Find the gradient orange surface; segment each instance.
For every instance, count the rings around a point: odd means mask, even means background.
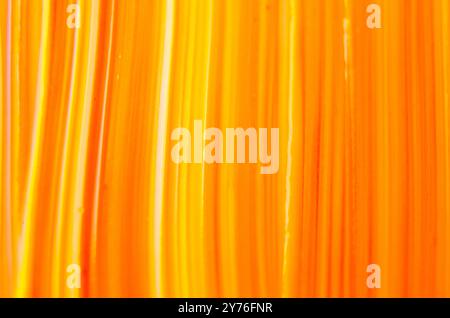
[[[0,5],[0,173],[0,297],[278,297],[450,297],[450,46],[450,0],[78,0],[1,0]],[[206,127],[276,127],[280,129],[280,170],[274,175],[260,175],[258,165],[204,164],[174,164],[170,158],[170,133],[175,127],[192,127],[194,119],[203,120]],[[382,7],[382,29],[368,29],[366,7],[372,2]],[[381,266],[381,289],[366,288],[366,266],[373,263]],[[69,289],[66,284],[68,265],[79,264],[82,270],[81,289]],[[81,28],[68,29],[66,7],[74,2],[80,5]]]

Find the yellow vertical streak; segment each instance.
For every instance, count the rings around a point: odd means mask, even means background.
[[[344,283],[341,287],[343,291],[343,296],[348,297],[352,296],[352,269],[352,248],[351,243],[354,238],[351,226],[352,222],[351,217],[355,215],[354,202],[354,181],[355,176],[354,165],[354,148],[355,140],[354,136],[355,108],[353,101],[353,36],[352,32],[353,24],[351,12],[352,12],[353,2],[350,0],[345,0],[344,9],[344,49],[345,93],[344,97],[345,107],[345,137],[346,141],[345,150],[345,155],[346,161],[344,169],[345,169],[344,192],[345,190],[344,224],[345,231],[344,238],[344,268],[343,279]]]
[[[213,290],[213,284],[209,280],[207,274],[207,268],[216,265],[209,261],[210,257],[206,251],[206,241],[208,238],[205,234],[208,225],[205,220],[207,211],[205,209],[205,203],[206,189],[205,185],[206,173],[205,163],[203,162],[202,165],[202,172],[201,189],[202,193],[201,208],[202,206],[200,221],[200,236],[199,243],[202,247],[202,251],[201,258],[197,261],[202,265],[200,268],[202,276],[202,280],[203,288],[201,296],[206,297],[214,297],[209,290]],[[213,19],[214,6],[213,2],[209,2],[206,6],[208,7],[204,12],[207,17],[207,21],[205,39],[206,56],[205,63],[203,107],[204,108],[203,115],[204,126],[207,126],[208,110],[208,104],[210,85],[210,77],[212,41]],[[203,160],[204,160],[205,153],[203,151]]]
[[[186,181],[183,187],[185,198],[181,201],[184,211],[184,221],[182,226],[184,231],[182,238],[185,240],[185,258],[186,266],[184,271],[186,291],[189,296],[198,296],[198,293],[202,288],[198,275],[199,268],[195,262],[199,258],[198,253],[199,247],[192,249],[196,244],[196,240],[199,230],[195,227],[199,225],[198,221],[198,217],[201,212],[200,208],[197,204],[201,195],[196,187],[189,186],[190,182],[198,183],[199,166],[194,152],[195,148],[194,141],[195,135],[193,122],[202,114],[197,103],[196,96],[198,81],[195,76],[198,65],[196,60],[200,37],[197,30],[199,17],[199,1],[194,1],[189,4],[188,25],[188,33],[186,57],[186,72],[184,98],[186,103],[183,106],[184,121],[183,126],[190,128],[192,132],[191,139],[191,146],[193,147],[191,155],[194,164],[185,165],[184,169]],[[194,284],[198,285],[194,290],[190,287]]]
[[[190,50],[192,59],[189,65],[197,65],[198,72],[191,66],[186,75],[190,77],[189,81],[190,85],[186,92],[187,97],[189,96],[190,109],[188,126],[191,126],[193,120],[202,120],[202,130],[206,128],[207,124],[206,120],[208,95],[208,85],[211,37],[211,25],[212,21],[210,4],[205,6],[191,4],[195,14],[190,15],[189,17],[195,41],[191,41],[191,46]],[[187,226],[190,230],[187,237],[188,247],[192,250],[188,255],[189,282],[191,286],[195,281],[196,288],[189,290],[189,295],[193,297],[203,297],[206,295],[207,283],[205,276],[205,260],[207,256],[205,252],[205,238],[204,233],[205,219],[204,210],[205,194],[204,179],[205,165],[203,161],[200,165],[196,164],[189,166],[188,173],[189,182],[200,185],[197,187],[188,187],[188,198],[186,202],[187,212]],[[200,159],[203,159],[205,153],[202,153]],[[192,90],[191,94],[187,93]]]
[[[5,74],[6,82],[4,86],[3,85],[3,45],[2,48],[2,58],[0,63],[2,66],[2,71],[0,75],[2,76],[1,88],[2,92],[2,97],[1,101],[3,106],[3,88],[5,86],[5,107],[1,109],[2,115],[2,128],[1,132],[2,146],[1,150],[2,154],[2,171],[3,169],[3,159],[5,162],[5,169],[4,180],[2,180],[2,203],[1,208],[5,215],[5,245],[6,258],[8,263],[7,274],[10,278],[8,282],[8,291],[12,291],[13,273],[13,267],[12,269],[14,255],[13,250],[13,244],[12,221],[13,215],[11,197],[12,196],[11,189],[12,180],[11,175],[12,166],[11,157],[12,142],[11,129],[12,131],[11,122],[12,105],[11,88],[11,71],[12,19],[12,9],[11,0],[7,4],[6,43],[5,50],[6,48],[5,57],[6,67]],[[3,129],[3,115],[5,122],[5,126]],[[5,139],[5,144],[3,149],[3,139]]]
[[[109,35],[107,47],[108,47],[105,78],[106,83],[105,84],[103,94],[103,102],[101,111],[100,128],[98,147],[98,155],[96,165],[96,167],[93,208],[92,217],[92,225],[91,240],[92,242],[90,250],[90,258],[89,267],[98,275],[96,269],[96,265],[98,242],[98,221],[100,205],[100,194],[102,170],[102,162],[104,158],[104,142],[105,130],[106,110],[108,101],[110,76],[112,57],[112,49],[114,30],[116,0],[112,0],[111,9],[112,7],[109,25]],[[95,295],[98,291],[97,288],[98,288],[97,284],[93,284],[92,289]]]
[[[159,95],[158,126],[158,130],[155,170],[155,203],[153,212],[154,214],[154,228],[153,226],[155,265],[155,279],[156,297],[162,296],[162,290],[161,251],[161,233],[163,210],[163,192],[164,186],[165,150],[167,131],[167,123],[169,103],[169,91],[172,53],[173,31],[173,21],[175,5],[174,0],[168,0],[165,4],[165,25],[164,32],[163,55],[161,74],[161,83]]]
[[[30,287],[31,270],[33,255],[33,243],[35,232],[35,224],[36,212],[35,205],[36,201],[38,172],[41,156],[41,146],[44,127],[44,118],[46,109],[45,105],[46,93],[46,86],[48,79],[49,52],[48,47],[49,42],[50,14],[51,3],[44,0],[42,9],[41,38],[41,44],[39,54],[39,62],[38,75],[35,104],[32,141],[31,147],[30,162],[27,175],[24,211],[25,222],[23,231],[23,240],[21,241],[18,280],[16,292],[16,296],[23,297],[29,295],[31,286]]]
[[[172,231],[166,233],[172,233],[172,249],[170,250],[173,257],[171,263],[173,282],[171,288],[171,296],[175,293],[183,297],[187,296],[188,283],[187,280],[188,275],[187,270],[187,256],[183,254],[185,251],[184,244],[186,244],[184,229],[184,213],[182,199],[185,192],[181,182],[184,175],[184,165],[170,165],[173,170],[173,176],[166,181],[171,185],[171,191],[168,200],[168,208],[171,212],[173,216],[172,225]],[[184,88],[186,84],[185,75],[186,72],[185,67],[186,59],[182,58],[174,58],[174,66],[177,71],[173,76],[173,105],[171,117],[172,123],[171,128],[184,126],[183,120],[183,114],[184,104],[187,102],[183,94]],[[177,7],[176,35],[179,39],[176,48],[178,51],[185,52],[187,43],[187,35],[190,29],[185,26],[187,18],[190,16],[188,10],[185,10],[187,3],[182,1]]]
[[[239,287],[236,249],[237,248],[235,224],[237,224],[237,208],[235,194],[233,191],[228,191],[228,189],[236,187],[235,176],[231,165],[223,165],[219,170],[219,204],[218,215],[220,227],[219,239],[221,280],[222,288],[220,297],[229,297],[233,295],[239,296]],[[241,1],[230,0],[224,2],[224,40],[222,87],[222,107],[220,111],[220,127],[224,132],[227,127],[232,127],[236,126],[235,113],[237,105],[236,89],[237,73],[239,68],[237,59],[239,26],[242,22],[241,16]]]
[[[187,204],[187,198],[188,170],[185,164],[179,168],[179,184],[180,194],[177,203],[179,207],[178,215],[179,223],[178,231],[179,229],[180,258],[180,288],[181,286],[180,294],[184,297],[188,297],[189,293],[190,280],[189,269],[189,251],[187,239],[188,233],[187,221],[188,217]],[[191,88],[188,86],[192,83],[190,79],[192,66],[192,48],[194,41],[192,41],[192,35],[194,31],[192,30],[194,5],[188,5],[179,11],[183,11],[183,28],[186,28],[185,34],[183,31],[183,38],[186,38],[183,47],[184,56],[179,59],[184,62],[180,66],[183,71],[182,82],[182,92],[180,115],[180,125],[183,127],[191,127],[189,114],[190,108],[190,98]]]
[[[13,213],[22,207],[19,201],[20,188],[17,180],[22,172],[21,169],[21,163],[27,161],[20,159],[21,141],[20,118],[21,109],[24,105],[20,99],[21,82],[20,73],[20,53],[21,49],[20,40],[20,30],[14,26],[23,22],[21,14],[22,1],[14,1],[9,3],[10,15],[10,57],[8,66],[10,69],[9,75],[10,85],[10,127],[9,131],[10,135],[10,155],[9,160],[11,161],[9,167],[10,181],[9,185],[10,189],[9,205],[11,213],[11,224],[12,246],[14,247],[18,244],[23,232],[23,213]],[[13,262],[16,263],[16,256],[13,252]]]
[[[5,256],[1,258],[0,265],[0,280],[5,285],[4,289],[0,288],[0,297],[5,297],[11,293],[12,279],[12,246],[11,227],[9,213],[6,202],[6,196],[9,186],[5,181],[9,179],[2,177],[7,174],[4,171],[4,159],[6,152],[4,148],[4,138],[6,134],[4,130],[4,120],[7,107],[4,90],[5,86],[4,61],[4,42],[3,29],[0,25],[0,103],[2,106],[0,110],[0,175],[2,178],[0,181],[1,188],[0,193],[0,232],[2,233],[0,236],[0,255]],[[0,15],[0,19],[4,18]]]
[[[80,104],[77,122],[76,133],[72,138],[78,142],[73,144],[75,147],[73,156],[76,158],[70,169],[75,173],[74,180],[72,185],[73,189],[70,194],[71,199],[66,211],[70,213],[68,216],[72,229],[66,233],[72,233],[72,237],[68,237],[67,252],[66,264],[62,264],[64,269],[71,264],[77,264],[81,266],[80,255],[80,249],[82,229],[82,215],[84,212],[84,187],[86,168],[88,138],[93,91],[93,83],[95,74],[97,47],[98,28],[99,6],[99,1],[94,1],[90,4],[88,25],[89,29],[85,38],[87,48],[84,63],[83,72],[80,77],[84,78],[83,86],[79,93],[79,97],[78,106]],[[77,296],[80,291],[79,289],[70,289],[68,295],[73,297]]]
[[[288,31],[288,39],[289,41],[287,45],[288,55],[288,63],[287,67],[288,79],[288,89],[287,108],[288,128],[287,157],[286,178],[285,183],[286,190],[286,195],[284,211],[285,215],[284,216],[285,221],[284,228],[284,238],[282,275],[283,283],[283,295],[288,297],[288,289],[287,285],[290,281],[288,267],[288,249],[290,242],[292,227],[290,223],[291,218],[290,213],[299,213],[295,211],[291,205],[291,185],[293,158],[293,141],[294,135],[293,131],[294,127],[294,103],[293,99],[294,91],[294,77],[293,73],[295,70],[295,39],[296,19],[295,15],[296,11],[296,1],[289,1],[286,10],[287,10],[286,15]]]
[[[64,234],[65,218],[66,192],[68,187],[67,182],[69,171],[68,167],[70,146],[71,130],[76,104],[75,100],[77,85],[77,71],[80,60],[79,55],[80,47],[79,45],[81,36],[79,29],[75,29],[73,36],[74,46],[73,44],[72,62],[72,66],[70,78],[70,86],[67,104],[67,115],[65,125],[64,137],[59,184],[60,184],[60,189],[57,200],[56,205],[55,239],[53,248],[52,271],[54,274],[51,288],[53,297],[57,297],[60,295],[61,291],[62,274],[64,271],[61,264],[62,260],[64,241],[63,243]]]
[[[348,219],[351,212],[347,199],[349,194],[347,184],[351,178],[351,172],[347,168],[350,159],[347,155],[348,153],[346,147],[352,143],[347,133],[350,117],[349,119],[350,112],[349,108],[351,107],[349,99],[350,94],[349,89],[351,78],[350,80],[351,38],[351,22],[349,0],[345,0],[344,10],[345,16],[343,21],[344,33],[344,68],[345,90],[344,96],[345,118],[344,138],[345,138],[344,154],[345,162],[343,169],[344,169],[344,179],[341,180],[344,190],[344,207],[342,211],[344,220],[343,229],[343,233],[342,256],[344,265],[344,269],[342,273],[341,295],[344,297],[349,297],[349,279],[348,272],[350,263],[349,262],[350,256],[348,246],[348,237],[350,230]]]

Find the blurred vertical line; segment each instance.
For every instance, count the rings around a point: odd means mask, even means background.
[[[288,126],[287,157],[285,185],[285,196],[284,219],[284,238],[282,260],[282,295],[287,296],[289,292],[287,285],[289,283],[288,268],[288,249],[290,242],[291,235],[290,222],[290,213],[295,213],[291,207],[291,185],[293,158],[293,149],[294,110],[293,112],[294,77],[293,73],[295,70],[295,44],[295,33],[296,21],[295,16],[296,10],[295,0],[293,1],[289,1],[283,9],[286,10],[284,13],[287,20],[287,25],[288,41],[287,48],[288,64],[287,68],[288,84],[287,114]]]
[[[265,127],[266,120],[265,117],[266,112],[264,108],[267,96],[267,80],[268,46],[267,34],[268,16],[267,12],[268,0],[263,0],[258,2],[258,22],[257,26],[258,38],[258,51],[257,88],[257,106],[256,110],[257,122],[257,127]],[[265,220],[265,193],[264,189],[263,176],[259,175],[256,178],[256,209],[258,212],[255,216],[256,235],[257,239],[256,244],[258,283],[257,287],[260,295],[264,298],[267,294],[267,279],[266,249],[266,240],[264,228]]]
[[[201,185],[201,201],[200,230],[200,238],[199,238],[201,249],[200,254],[203,259],[196,260],[202,264],[199,268],[201,277],[201,290],[199,294],[200,297],[207,297],[209,289],[207,273],[206,267],[208,256],[206,252],[206,237],[205,233],[207,233],[206,224],[206,204],[205,200],[206,190],[205,186],[206,180],[205,154],[203,150],[202,154]],[[206,56],[204,80],[204,86],[203,111],[202,119],[203,127],[203,132],[208,124],[208,114],[210,83],[211,64],[212,36],[213,20],[212,22],[213,10],[213,2],[208,1],[208,3],[204,12],[207,16],[206,43]]]
[[[344,191],[344,250],[343,258],[344,264],[342,294],[345,297],[350,297],[353,292],[352,266],[353,260],[352,245],[353,234],[352,225],[354,220],[352,218],[355,212],[354,199],[354,175],[355,171],[354,148],[355,141],[354,130],[354,122],[355,110],[353,100],[353,36],[352,32],[353,24],[351,13],[352,11],[353,1],[349,0],[344,0],[344,15],[343,30],[344,38],[345,86],[344,100],[345,110],[345,126],[344,137],[346,141],[344,153],[345,160],[344,173],[344,181],[345,186]]]
[[[90,286],[90,293],[94,295],[98,295],[98,274],[99,274],[97,266],[98,226],[98,222],[100,203],[100,192],[103,173],[104,151],[105,125],[109,100],[110,77],[113,41],[114,35],[114,29],[116,4],[116,0],[111,0],[111,8],[108,29],[108,37],[106,46],[108,48],[106,61],[105,74],[101,74],[105,82],[102,97],[102,102],[100,114],[99,133],[97,144],[98,153],[97,154],[94,182],[94,195],[92,213],[89,256],[89,267],[92,274],[91,278],[93,282]]]
[[[39,51],[39,56],[38,77],[36,85],[36,93],[32,134],[32,138],[29,167],[27,173],[24,203],[24,214],[23,239],[20,243],[19,249],[20,253],[18,281],[16,292],[16,296],[23,297],[31,295],[31,275],[33,260],[33,251],[32,247],[34,239],[36,211],[35,207],[36,201],[36,192],[39,173],[38,169],[41,161],[42,139],[46,109],[45,99],[46,95],[46,84],[48,77],[48,57],[49,35],[51,21],[50,16],[51,3],[44,0],[41,15],[42,15],[40,35],[41,41]]]
[[[71,239],[68,240],[71,244],[66,247],[70,254],[66,264],[64,264],[64,268],[73,263],[81,266],[82,240],[83,227],[84,227],[82,214],[85,213],[84,199],[85,201],[84,193],[86,178],[86,173],[88,156],[89,132],[91,122],[96,71],[99,35],[100,0],[92,1],[89,7],[89,12],[88,29],[87,35],[85,39],[86,43],[85,62],[85,68],[82,74],[85,76],[80,98],[81,110],[76,128],[76,137],[77,143],[74,143],[76,155],[72,169],[76,172],[72,186],[73,196],[69,211],[73,212],[73,218],[71,224],[73,231]],[[71,296],[80,296],[80,289],[71,289],[68,294]]]
[[[11,125],[12,115],[12,98],[11,96],[12,92],[11,81],[12,77],[11,68],[12,40],[12,0],[8,0],[7,5],[6,41],[6,52],[5,56],[6,68],[5,76],[6,80],[5,91],[5,98],[6,104],[4,118],[5,116],[5,121],[4,134],[2,129],[2,140],[4,136],[5,141],[4,150],[2,146],[2,156],[3,154],[5,159],[4,184],[4,192],[2,192],[4,202],[5,222],[6,253],[7,261],[8,275],[7,289],[11,293],[14,279],[13,268],[15,262],[13,262],[14,255],[13,251],[12,222],[12,195],[11,190],[12,180],[11,176],[12,168],[12,135],[11,133],[12,129]],[[3,57],[2,55],[1,62],[3,66]],[[3,77],[3,69],[1,74]],[[3,95],[2,97],[2,104],[3,102]]]
[[[68,171],[67,167],[69,160],[69,140],[71,132],[71,126],[72,118],[74,115],[74,105],[76,81],[76,74],[79,61],[78,51],[80,50],[80,32],[76,27],[73,31],[73,41],[71,66],[70,71],[69,90],[66,103],[67,111],[65,121],[64,131],[62,141],[63,139],[62,155],[59,176],[59,183],[60,187],[58,193],[56,203],[56,216],[54,240],[53,251],[52,268],[51,293],[52,297],[59,297],[61,290],[61,272],[63,237],[63,233],[65,221],[64,211],[65,207],[65,200],[67,185],[67,177]]]
[[[157,140],[155,188],[154,223],[154,244],[155,266],[155,280],[156,296],[161,297],[162,293],[161,247],[162,229],[163,201],[164,194],[162,192],[164,188],[165,151],[165,145],[166,141],[169,100],[170,78],[173,40],[173,21],[175,5],[174,0],[168,0],[165,4],[165,24],[164,33],[163,56],[161,75],[161,85],[159,95],[158,125],[157,129],[158,133]]]

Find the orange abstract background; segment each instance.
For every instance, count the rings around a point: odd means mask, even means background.
[[[450,16],[450,0],[1,0],[0,5],[0,297],[450,297]],[[194,119],[202,120],[206,127],[276,127],[280,129],[280,170],[275,175],[261,175],[255,164],[174,164],[170,158],[170,132],[177,127],[192,127]],[[368,4],[381,5],[382,29],[369,29],[366,25]],[[366,284],[368,264],[378,264],[381,269],[381,289],[369,289]],[[69,289],[66,281],[71,263],[81,267],[81,288]],[[69,4],[80,4],[80,28],[67,27]]]

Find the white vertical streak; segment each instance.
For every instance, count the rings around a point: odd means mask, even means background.
[[[158,131],[157,140],[156,163],[155,190],[154,213],[154,239],[155,267],[155,281],[157,297],[161,296],[161,257],[162,215],[164,179],[165,159],[165,144],[167,132],[168,109],[170,81],[170,75],[172,52],[173,22],[174,3],[173,0],[167,0],[166,5],[165,30],[161,79],[158,119]]]
[[[54,255],[52,263],[53,283],[54,286],[52,291],[56,297],[60,293],[61,269],[60,263],[61,259],[60,255],[62,252],[62,241],[63,229],[65,220],[63,211],[65,207],[65,196],[68,186],[66,180],[67,180],[69,156],[69,143],[73,120],[75,109],[75,104],[74,100],[76,95],[77,70],[79,66],[79,61],[78,52],[80,49],[80,30],[75,27],[73,37],[73,42],[71,66],[70,82],[67,109],[67,114],[65,120],[64,139],[62,155],[62,160],[59,175],[59,181],[60,187],[58,195],[57,204],[56,227],[53,251]]]
[[[96,167],[93,210],[91,240],[92,242],[90,252],[91,268],[95,268],[94,263],[92,263],[96,260],[97,252],[98,216],[99,213],[100,187],[102,172],[103,151],[105,130],[106,112],[109,90],[109,81],[112,55],[113,33],[114,35],[115,0],[112,0],[111,8],[112,7],[109,29],[108,48],[105,77],[105,84],[103,94],[103,100],[101,112],[101,116],[100,129],[98,143],[98,150]]]
[[[349,52],[349,33],[348,35],[349,29],[349,22],[348,18],[344,18],[343,23],[343,28],[344,32],[343,37],[344,53],[345,71],[345,80],[348,80],[348,72]]]
[[[98,21],[99,17],[100,5],[98,1],[93,1],[90,10],[89,32],[88,55],[86,70],[85,86],[82,107],[80,129],[80,133],[78,141],[77,150],[79,155],[76,166],[76,174],[74,200],[75,206],[71,207],[77,211],[83,208],[83,203],[84,185],[86,174],[86,168],[87,154],[93,97],[93,93],[95,74],[97,50],[98,29],[99,27]],[[78,254],[72,256],[77,258],[73,260],[78,262],[80,253],[79,242],[79,235],[73,235],[72,241],[74,254]],[[77,234],[81,233],[81,228],[82,218],[79,212],[74,219],[73,227]]]

